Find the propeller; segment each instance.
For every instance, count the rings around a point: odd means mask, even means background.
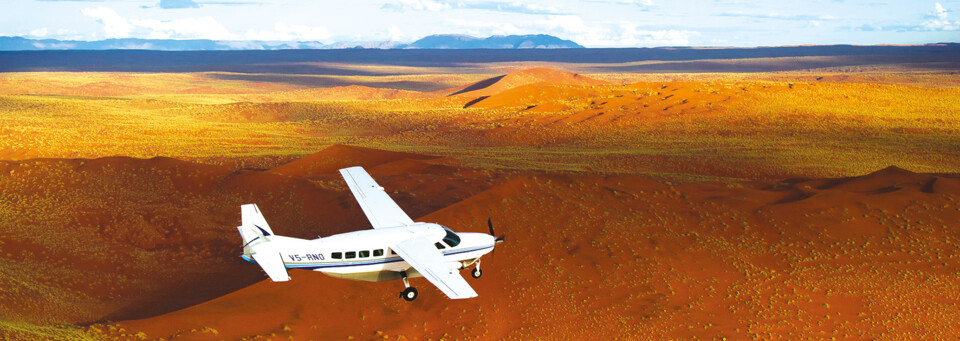
[[[495,236],[495,235],[491,219],[489,217],[487,223],[488,224],[490,235]],[[505,239],[505,234],[502,234],[498,237],[496,237],[495,242],[498,243],[503,242]]]
[[[491,218],[488,217],[487,223],[489,230],[491,236],[495,236],[495,235],[492,223]],[[505,234],[501,234],[500,236],[495,238],[495,244],[502,242],[505,240]],[[496,248],[494,246],[494,248],[491,252],[491,262],[495,261]]]

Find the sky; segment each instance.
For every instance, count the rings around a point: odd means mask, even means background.
[[[0,2],[0,36],[19,36],[38,39],[95,40],[115,38],[187,39],[343,42],[384,41],[411,42],[430,34],[464,34],[480,37],[517,34],[547,34],[574,41],[587,47],[722,46],[769,46],[819,44],[918,44],[960,41],[960,0],[923,1],[781,0],[750,1],[738,0],[430,0],[10,0]]]

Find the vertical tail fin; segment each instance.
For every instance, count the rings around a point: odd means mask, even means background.
[[[270,243],[269,237],[274,235],[262,214],[256,204],[247,204],[241,206],[241,211],[242,225],[237,227],[243,241],[244,255],[244,259],[251,260],[260,265],[270,278],[276,282],[286,281],[290,279],[288,275],[282,258],[277,247],[276,242]]]
[[[242,226],[257,230],[258,233],[265,236],[270,236],[274,234],[256,204],[247,204],[245,205],[241,205],[241,210]]]

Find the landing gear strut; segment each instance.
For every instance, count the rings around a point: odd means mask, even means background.
[[[407,301],[412,301],[416,299],[418,295],[418,292],[416,288],[410,286],[406,271],[401,271],[402,280],[406,288],[401,293],[400,297]]]
[[[479,260],[478,260],[475,267],[471,272],[471,276],[476,279],[481,277],[482,275],[482,271],[480,268],[480,264]]]

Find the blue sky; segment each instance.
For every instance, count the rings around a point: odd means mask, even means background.
[[[109,38],[146,38],[338,42],[343,41],[393,41],[409,42],[430,34],[467,34],[477,36],[517,34],[548,34],[575,41],[587,47],[714,46],[766,46],[812,44],[916,44],[960,41],[960,0],[918,1],[894,1],[810,0],[806,1],[682,0],[517,0],[383,0],[377,1],[281,0],[3,0],[0,6],[0,35],[77,40],[97,40]]]

